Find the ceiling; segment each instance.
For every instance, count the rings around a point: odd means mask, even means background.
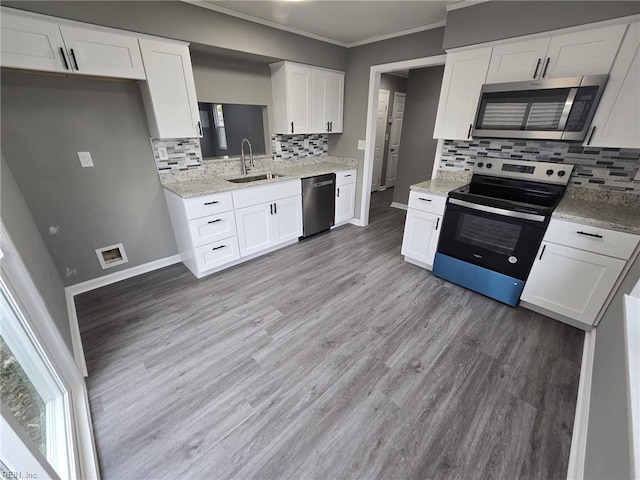
[[[346,47],[350,47],[444,25],[447,7],[456,4],[463,5],[477,2],[454,0],[443,1],[429,0],[414,0],[410,1],[398,0],[354,0],[345,1],[331,0],[276,1],[228,0],[224,1],[208,0],[204,1],[187,1],[192,4],[266,25],[300,34]]]

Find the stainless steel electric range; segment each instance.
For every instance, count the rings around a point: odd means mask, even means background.
[[[516,161],[503,159],[477,158],[470,183],[449,193],[433,268],[434,275],[495,299],[512,306],[516,306],[531,268],[554,209],[562,198],[572,171],[573,165],[546,162]]]

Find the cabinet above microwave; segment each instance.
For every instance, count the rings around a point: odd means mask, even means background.
[[[472,133],[473,137],[486,137],[583,141],[586,135],[609,75],[594,75],[587,76],[482,85]]]

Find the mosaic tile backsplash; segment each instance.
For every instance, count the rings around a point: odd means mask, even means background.
[[[576,186],[632,193],[640,195],[640,181],[634,179],[640,169],[640,149],[597,148],[560,142],[498,139],[480,139],[472,141],[444,140],[440,165],[440,170],[470,170],[474,163],[476,157],[491,158],[503,158],[530,161],[545,161],[559,163],[569,163],[575,165],[569,184]]]
[[[302,158],[318,156],[324,156],[328,155],[328,134],[305,134],[283,135],[278,134],[272,136],[272,151],[276,159],[285,159]]]
[[[159,173],[176,172],[192,170],[197,170],[202,168],[202,157],[199,139],[195,138],[187,139],[151,139],[151,144],[157,168]],[[164,150],[166,150],[166,158],[163,158],[164,154]]]

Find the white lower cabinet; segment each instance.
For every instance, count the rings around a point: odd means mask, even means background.
[[[523,306],[586,330],[596,325],[612,294],[619,283],[623,272],[633,257],[639,238],[634,235],[552,219],[521,296],[521,302]]]
[[[355,169],[336,173],[336,188],[335,211],[334,224],[339,225],[348,221],[354,218],[355,212],[356,180],[357,171]]]
[[[431,271],[436,251],[440,233],[440,228],[446,204],[446,198],[435,195],[411,191],[405,224],[401,254],[405,256],[406,261],[430,270]]]
[[[195,249],[195,259],[199,271],[206,272],[227,264],[238,259],[239,255],[238,240],[235,236],[210,244],[204,245]]]
[[[240,256],[245,257],[250,256],[288,242],[296,240],[302,235],[302,208],[301,185],[300,179],[289,182],[284,182],[234,191],[235,216],[238,233]]]

